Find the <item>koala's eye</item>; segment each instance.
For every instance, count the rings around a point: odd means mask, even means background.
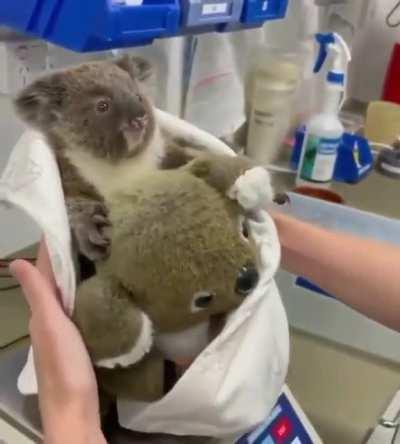
[[[248,263],[241,268],[237,277],[235,287],[235,291],[238,295],[245,296],[249,295],[254,289],[258,283],[259,278],[259,274],[254,264]]]
[[[96,104],[96,110],[97,112],[102,114],[108,112],[110,108],[110,104],[107,100],[101,99],[103,100],[99,100]]]
[[[247,240],[249,237],[249,226],[247,220],[243,220],[242,225],[242,233],[243,237]]]
[[[141,104],[143,101],[143,99],[141,95],[140,94],[136,94],[137,101],[138,100]]]
[[[215,294],[212,293],[208,291],[200,291],[195,294],[192,301],[191,311],[194,313],[194,312],[198,312],[206,309],[212,304],[214,297],[215,299]]]

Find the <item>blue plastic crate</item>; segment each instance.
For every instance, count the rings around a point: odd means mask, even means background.
[[[87,51],[93,51],[147,44],[156,38],[171,36],[178,34],[180,19],[180,9],[179,0],[144,0],[142,4],[137,6],[130,6],[119,0],[0,0],[0,23],[15,29],[32,35],[69,49],[82,52]]]
[[[182,14],[182,24],[184,28],[188,28],[207,27],[211,25],[219,25],[227,23],[239,23],[243,8],[244,0],[181,0]]]
[[[277,19],[285,17],[288,6],[288,0],[246,0],[244,6],[241,19],[242,23],[249,24],[261,24],[269,20]]]
[[[287,9],[288,0],[144,0],[137,5],[127,5],[125,0],[0,0],[0,23],[13,29],[45,40],[68,49],[80,52],[95,51],[143,45],[151,43],[154,39],[189,34],[217,31],[222,32],[261,26],[265,21],[284,17]]]

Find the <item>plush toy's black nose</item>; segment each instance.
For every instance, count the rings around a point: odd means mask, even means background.
[[[249,263],[242,267],[239,272],[236,282],[235,289],[236,293],[242,296],[246,296],[251,293],[256,286],[258,282],[259,278],[259,274],[254,264]]]
[[[208,309],[211,307],[213,302],[215,298],[215,294],[209,291],[203,290],[204,291],[200,291],[195,294],[192,300],[191,308],[191,312],[194,313]]]

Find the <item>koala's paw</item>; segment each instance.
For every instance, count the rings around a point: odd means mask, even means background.
[[[148,353],[149,353],[153,344],[153,329],[151,321],[146,314],[142,313],[142,328],[140,334],[131,350],[124,354],[116,357],[101,359],[96,362],[96,366],[111,369],[118,367],[122,367],[124,368],[133,365],[139,361]]]
[[[108,211],[106,207],[103,203],[91,201],[81,201],[69,202],[68,206],[68,210],[71,226],[78,245],[79,251],[89,259],[96,262],[108,258],[110,251],[110,243],[109,230],[111,226],[108,217]]]
[[[273,199],[273,191],[269,172],[262,167],[258,166],[248,170],[236,180],[234,184],[228,191],[228,197],[234,200],[237,200],[240,205],[247,211],[255,210],[266,207]]]

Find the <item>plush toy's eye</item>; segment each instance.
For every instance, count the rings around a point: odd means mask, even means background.
[[[192,312],[196,312],[207,309],[212,303],[215,296],[216,295],[208,291],[200,291],[195,294],[192,301],[192,306],[191,308]]]
[[[236,280],[235,289],[236,293],[242,296],[246,296],[251,293],[256,286],[258,282],[259,278],[259,274],[254,264],[248,263],[240,269],[239,273]]]
[[[96,103],[96,111],[101,114],[103,114],[109,111],[110,107],[110,104],[108,100],[102,99]]]

